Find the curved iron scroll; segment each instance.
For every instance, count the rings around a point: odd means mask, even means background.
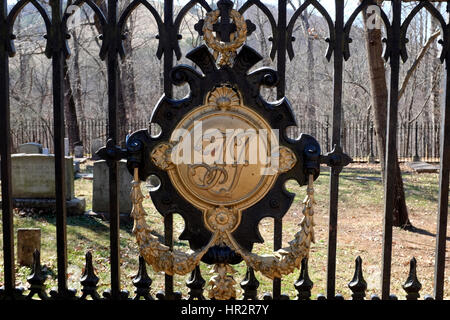
[[[295,12],[292,17],[287,27],[287,51],[290,59],[292,60],[295,54],[291,43],[295,40],[293,36],[293,29],[298,18],[308,6],[312,5],[318,10],[325,19],[329,28],[329,36],[326,40],[329,44],[326,55],[327,60],[330,61],[334,49],[335,37],[335,30],[334,23],[332,19],[325,8],[316,0],[306,0]]]
[[[386,44],[383,56],[386,62],[390,56],[392,36],[392,31],[391,24],[388,17],[381,7],[377,5],[376,1],[372,0],[364,0],[355,10],[349,18],[346,23],[344,29],[344,42],[343,55],[346,62],[350,57],[350,52],[349,45],[352,41],[350,34],[352,26],[357,16],[370,5],[374,5],[378,7],[380,11],[381,18],[385,27],[387,37],[383,40]]]
[[[46,10],[38,1],[34,0],[21,0],[16,3],[9,13],[7,17],[8,34],[10,35],[10,40],[7,48],[10,58],[14,56],[16,52],[13,41],[16,38],[13,34],[13,29],[15,21],[17,17],[25,6],[28,4],[32,4],[36,8],[43,20],[46,28],[47,35],[51,29],[51,20]],[[47,57],[50,58],[51,56],[51,45],[48,40],[45,51]]]
[[[249,0],[243,4],[238,10],[239,14],[244,14],[248,9],[254,5],[258,7],[266,16],[271,26],[272,33],[272,37],[269,39],[272,43],[272,44],[270,55],[271,59],[274,60],[275,58],[276,53],[277,49],[277,46],[273,44],[277,43],[278,39],[277,24],[271,12],[267,7],[265,4],[264,4],[259,0]]]
[[[127,19],[131,14],[138,6],[142,4],[146,8],[147,8],[154,18],[157,24],[158,30],[158,35],[159,39],[165,39],[168,35],[164,27],[164,23],[156,9],[146,0],[133,0],[124,10],[121,14],[117,24],[120,34],[123,34],[123,29]],[[158,43],[158,48],[156,54],[157,58],[161,59],[164,51],[161,40]],[[119,53],[123,59],[125,55],[125,51],[121,40],[120,42]]]
[[[411,22],[420,10],[424,8],[436,19],[438,20],[441,28],[441,36],[443,40],[440,40],[439,43],[443,44],[443,48],[441,52],[440,57],[441,62],[443,62],[448,54],[449,50],[448,33],[447,23],[441,14],[436,8],[433,4],[427,1],[421,1],[409,14],[403,22],[401,26],[400,48],[400,52],[403,63],[408,60],[408,56],[406,48],[406,44],[410,41],[407,38],[407,30]]]
[[[76,6],[77,6],[81,8],[84,4],[86,4],[93,10],[95,15],[99,20],[102,30],[103,34],[105,31],[106,25],[107,23],[106,18],[102,10],[91,0],[77,0],[71,5]],[[68,34],[67,31],[67,22],[69,18],[74,12],[67,12],[68,7],[70,6],[67,6],[66,11],[63,16],[62,19],[62,24],[66,30],[66,34]],[[67,59],[70,55],[70,50],[66,40],[65,45],[65,56]],[[68,38],[67,36],[66,39]]]

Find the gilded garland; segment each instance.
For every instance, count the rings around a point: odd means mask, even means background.
[[[204,39],[208,47],[214,50],[214,57],[217,59],[220,53],[220,60],[217,65],[231,65],[238,49],[243,45],[246,40],[247,34],[247,25],[242,15],[237,11],[233,9],[230,12],[230,16],[233,20],[237,30],[237,32],[231,36],[235,38],[229,42],[221,42],[213,35],[213,27],[217,22],[220,16],[220,10],[218,9],[207,13],[203,28]]]
[[[217,226],[209,243],[200,250],[186,253],[174,250],[160,243],[157,237],[152,234],[152,230],[145,220],[146,213],[142,203],[144,198],[141,191],[138,171],[137,167],[134,171],[134,178],[131,195],[133,204],[132,215],[134,222],[133,233],[136,237],[140,253],[149,265],[157,272],[162,271],[169,275],[177,274],[184,275],[193,271],[209,248],[216,244],[228,245],[242,256],[247,265],[271,279],[278,278],[291,273],[299,267],[303,258],[308,257],[310,245],[314,240],[314,208],[313,175],[310,176],[303,210],[304,217],[299,225],[300,229],[295,235],[294,239],[290,241],[288,247],[276,251],[273,255],[263,256],[248,252],[240,247],[233,238],[228,228],[221,228],[222,223],[215,221],[211,224]],[[218,264],[215,268],[219,274],[210,280],[210,298],[221,299],[228,299],[236,295],[233,287],[235,282],[227,273],[233,273],[231,266]],[[217,220],[217,216],[212,220]]]
[[[182,275],[192,272],[212,246],[227,246],[242,256],[247,265],[271,279],[278,278],[293,272],[295,268],[299,268],[302,259],[308,256],[310,245],[314,240],[313,221],[313,175],[310,176],[303,211],[304,217],[300,224],[300,229],[287,248],[281,249],[269,256],[261,256],[244,250],[231,235],[240,224],[242,212],[263,198],[272,187],[278,176],[292,169],[298,161],[294,152],[285,146],[279,146],[277,161],[279,165],[275,173],[269,174],[261,174],[269,164],[251,164],[247,160],[239,162],[241,156],[247,159],[251,153],[247,145],[249,141],[245,135],[229,141],[219,141],[218,136],[205,134],[199,139],[195,138],[195,132],[199,123],[203,124],[205,132],[214,129],[218,134],[228,128],[254,130],[270,130],[269,124],[256,113],[242,104],[239,92],[229,86],[225,85],[218,87],[206,96],[205,105],[197,108],[183,118],[176,127],[185,133],[181,136],[173,133],[169,141],[158,143],[151,152],[151,161],[159,168],[167,172],[173,185],[182,196],[202,211],[204,224],[213,234],[208,244],[199,250],[186,253],[174,250],[160,243],[145,220],[145,211],[142,204],[143,198],[140,185],[138,168],[134,169],[134,178],[131,196],[133,205],[132,214],[134,221],[133,233],[136,237],[140,253],[156,272],[162,271],[169,275],[177,274]],[[234,150],[235,154],[232,163],[221,163],[217,157],[213,163],[186,164],[178,161],[180,155],[185,155],[186,150],[177,148],[188,142],[194,143],[188,150],[207,149],[212,145],[221,147],[223,151]],[[237,296],[234,287],[235,282],[231,275],[233,269],[229,265],[219,264],[214,267],[219,274],[211,278],[209,296],[215,299],[229,299]],[[274,137],[269,137],[267,143],[271,142]]]
[[[157,168],[166,172],[173,186],[182,197],[201,211],[204,225],[212,233],[212,237],[204,247],[196,251],[182,252],[170,248],[160,243],[145,220],[146,213],[142,204],[143,198],[140,185],[138,168],[134,169],[134,180],[131,194],[133,206],[131,215],[134,219],[133,233],[135,234],[141,255],[156,272],[161,271],[169,275],[184,275],[193,271],[210,248],[214,246],[226,246],[240,255],[247,265],[270,279],[278,278],[291,273],[300,266],[303,258],[308,257],[311,242],[314,242],[314,229],[313,210],[314,204],[313,175],[309,176],[306,199],[304,200],[303,216],[299,230],[287,247],[279,250],[270,255],[261,256],[246,250],[233,237],[233,233],[241,224],[242,212],[262,200],[274,185],[279,175],[289,171],[297,164],[296,154],[287,146],[278,146],[278,138],[265,118],[242,103],[242,94],[232,85],[226,82],[218,85],[205,96],[203,105],[192,109],[178,122],[168,141],[162,141],[151,149],[150,159]],[[214,27],[221,16],[221,9],[207,13],[203,28],[206,45],[214,51],[214,56],[219,66],[231,66],[236,56],[236,51],[246,42],[247,28],[245,20],[236,10],[230,10],[229,15],[236,27],[236,31],[230,35],[230,42],[223,42],[214,36]],[[215,274],[208,283],[210,299],[227,300],[236,298],[236,282],[233,278],[234,269],[230,265],[223,263],[216,263],[213,268]],[[252,149],[251,132],[271,132],[264,140],[258,140],[258,147]],[[272,160],[263,164],[250,161],[256,153]],[[197,150],[208,157],[196,162]],[[278,150],[273,158],[272,149]],[[200,138],[195,132],[201,132]],[[272,146],[276,141],[276,149]]]

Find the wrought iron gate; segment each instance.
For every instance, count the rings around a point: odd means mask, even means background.
[[[138,182],[155,172],[168,171],[161,180],[167,185],[179,183],[177,188],[167,187],[151,196],[157,207],[164,215],[165,241],[161,250],[170,255],[173,242],[172,213],[182,205],[188,208],[185,219],[197,227],[208,225],[209,214],[218,222],[187,236],[191,246],[200,255],[181,258],[192,272],[188,285],[191,298],[202,298],[203,286],[197,265],[200,259],[218,265],[219,272],[226,273],[225,265],[244,258],[249,266],[247,281],[243,286],[246,298],[257,298],[253,268],[273,277],[272,299],[283,299],[280,267],[267,272],[250,255],[252,243],[244,233],[260,220],[241,221],[240,210],[253,210],[251,217],[270,206],[274,213],[274,250],[281,249],[282,217],[290,205],[290,196],[280,192],[272,197],[266,196],[281,179],[262,183],[269,186],[256,200],[239,209],[239,214],[227,212],[229,204],[219,203],[221,210],[210,213],[210,207],[204,210],[202,222],[194,213],[211,199],[200,201],[201,195],[191,193],[192,184],[182,185],[186,179],[186,169],[175,172],[164,156],[171,147],[171,135],[174,128],[189,127],[186,112],[201,109],[199,114],[190,114],[191,119],[201,119],[213,106],[229,114],[227,119],[242,116],[234,112],[243,112],[243,119],[257,121],[256,127],[266,129],[291,126],[293,121],[287,100],[276,107],[263,101],[258,93],[260,85],[276,86],[278,99],[285,99],[286,59],[295,55],[292,45],[294,24],[304,10],[311,5],[324,17],[329,28],[327,59],[334,64],[332,135],[333,151],[320,156],[320,148],[313,138],[305,135],[295,142],[282,137],[281,142],[288,165],[282,173],[284,178],[295,177],[301,185],[311,184],[322,163],[331,166],[327,279],[326,299],[336,299],[335,284],[339,173],[349,160],[341,151],[341,120],[344,60],[350,60],[351,44],[350,32],[357,15],[370,6],[376,5],[376,1],[364,0],[346,20],[344,13],[344,0],[335,0],[335,17],[331,16],[318,0],[305,0],[288,21],[286,0],[279,0],[277,18],[260,0],[248,0],[239,8],[231,11],[232,1],[220,0],[216,11],[205,0],[190,0],[175,17],[173,0],[164,0],[164,19],[146,0],[135,0],[122,12],[118,12],[118,1],[110,0],[104,13],[93,0],[77,0],[74,5],[88,5],[94,12],[102,28],[100,56],[107,64],[108,86],[108,145],[98,152],[108,161],[110,189],[110,240],[111,288],[103,297],[110,299],[126,299],[128,294],[121,290],[119,235],[118,176],[117,160],[127,158],[130,171],[134,173],[134,218],[140,219]],[[64,101],[63,62],[69,55],[66,24],[70,14],[65,13],[61,0],[50,0],[51,14],[36,0],[20,0],[8,13],[6,0],[1,0],[0,20],[0,117],[4,278],[1,298],[20,299],[23,292],[15,287],[14,245],[11,176],[9,88],[9,58],[14,55],[13,24],[21,10],[30,3],[37,9],[44,20],[47,33],[46,55],[52,62],[57,221],[58,288],[50,293],[53,299],[73,299],[78,296],[67,286],[67,259],[64,152]],[[164,95],[152,118],[162,121],[163,134],[157,140],[145,130],[134,133],[124,150],[118,147],[118,59],[127,57],[121,41],[125,38],[123,30],[127,18],[140,5],[147,7],[158,25],[158,57],[164,61]],[[406,32],[412,19],[422,9],[428,10],[439,22],[442,28],[442,49],[441,60],[447,67],[450,62],[450,25],[430,1],[421,1],[403,21],[401,0],[391,0],[391,18],[379,7],[379,12],[387,33],[384,57],[391,66],[390,93],[387,122],[387,139],[381,299],[390,299],[392,246],[393,178],[396,142],[400,60],[407,61]],[[446,67],[446,95],[442,113],[440,189],[435,269],[434,299],[442,299],[444,291],[445,249],[448,208],[450,153],[450,120],[449,69]],[[243,45],[246,35],[252,32],[252,23],[241,16],[252,6],[257,6],[266,16],[272,29],[270,58],[277,60],[277,70],[248,71],[260,58],[257,52],[245,45],[237,54],[237,49]],[[204,21],[200,21],[197,29],[214,52],[212,56],[204,45],[185,55],[199,66],[203,74],[183,66],[175,66],[174,55],[180,60],[182,53],[179,45],[181,20],[194,5],[200,5],[209,13]],[[137,297],[149,298],[150,283],[146,277],[144,257],[155,269],[160,259],[145,251],[147,247],[160,245],[149,241],[143,232],[141,245],[140,276],[136,281]],[[159,299],[179,299],[180,295],[174,292],[172,275],[177,257],[171,256],[171,267],[158,265],[165,273],[165,293],[158,295]],[[86,274],[82,282],[84,299],[88,295],[98,299],[91,258],[88,254]],[[42,298],[47,298],[40,272],[39,254],[37,253],[29,298],[37,294]],[[311,286],[307,273],[307,259],[302,259],[301,281],[297,285],[300,299],[309,299]],[[364,299],[366,286],[360,276],[361,266],[359,260],[352,287],[354,299]],[[172,101],[172,86],[187,82],[191,85],[191,94],[187,100]],[[415,281],[415,266],[413,262],[410,283],[405,286],[409,299],[417,299],[420,288]],[[226,245],[211,251],[215,241],[208,248],[209,235],[218,230],[216,234]],[[227,228],[229,220],[238,219],[241,224]],[[204,100],[215,95],[220,97],[210,104]],[[246,229],[239,236],[239,226],[246,224]],[[257,203],[265,203],[267,207],[257,207]],[[300,267],[298,260],[291,266]],[[234,237],[223,238],[232,232]]]

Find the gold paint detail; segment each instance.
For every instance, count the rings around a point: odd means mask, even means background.
[[[131,214],[134,220],[134,225],[132,231],[136,238],[139,248],[140,253],[147,263],[152,266],[155,272],[162,271],[169,275],[175,275],[173,274],[184,275],[193,271],[209,248],[215,244],[217,239],[218,234],[214,234],[208,244],[200,250],[187,253],[169,249],[169,247],[160,243],[157,237],[153,235],[150,227],[145,220],[146,213],[142,203],[144,198],[141,191],[139,177],[137,168],[134,169],[134,178],[131,195],[133,206]]]
[[[207,212],[205,221],[207,226],[210,230],[219,231],[222,233],[227,232],[231,232],[235,230],[239,223],[240,218],[240,214],[233,211],[222,206],[220,206],[212,209]]]
[[[218,63],[219,66],[228,65],[232,65],[233,62],[236,55],[236,51],[243,45],[247,37],[247,25],[245,19],[239,12],[234,9],[230,11],[230,16],[233,20],[236,26],[236,32],[230,36],[231,42],[220,42],[213,34],[213,26],[217,23],[220,16],[220,9],[206,13],[206,16],[203,27],[204,39],[207,46],[214,50],[214,56],[217,60],[220,54],[220,59]]]
[[[246,264],[270,279],[278,278],[291,273],[300,266],[302,259],[309,256],[310,244],[314,242],[314,201],[313,176],[310,174],[307,190],[307,195],[303,202],[303,211],[304,217],[300,224],[300,229],[295,235],[293,240],[289,242],[289,246],[277,251],[272,255],[259,256],[240,247],[231,234],[234,225],[239,224],[235,220],[236,214],[223,207],[219,207],[207,213],[206,218],[214,232],[209,243],[199,250],[186,253],[174,250],[160,243],[157,237],[152,235],[152,231],[145,221],[146,214],[142,204],[144,198],[141,191],[138,171],[135,167],[131,198],[132,196],[133,207],[131,215],[134,220],[133,232],[136,237],[140,253],[148,264],[152,266],[155,272],[162,271],[169,275],[179,274],[184,275],[193,271],[207,251],[214,245],[226,245],[241,255]],[[214,270],[218,274],[212,277],[209,283],[209,297],[218,300],[227,300],[236,297],[235,280],[228,274],[235,271],[227,264],[216,264]]]
[[[173,133],[168,143],[173,144],[172,158],[176,165],[170,166],[166,170],[173,185],[184,198],[202,211],[205,215],[218,207],[224,207],[230,210],[240,219],[240,212],[254,204],[264,197],[274,184],[277,178],[277,173],[265,175],[261,173],[269,170],[272,164],[260,162],[258,153],[250,150],[258,150],[258,139],[256,135],[262,130],[266,132],[268,136],[264,146],[266,150],[266,156],[270,157],[271,143],[277,139],[266,120],[250,108],[242,104],[241,94],[235,89],[225,84],[211,91],[205,98],[205,104],[194,109],[182,118],[173,132],[183,132],[182,136]],[[187,164],[182,157],[186,154],[179,152],[178,146],[183,147],[184,143],[191,146],[190,156],[192,161]],[[195,156],[196,151],[203,157],[200,161],[196,161]],[[212,231],[217,230],[207,223],[207,227]],[[190,144],[187,143],[190,138]]]
[[[237,293],[235,286],[237,282],[234,279],[229,273],[233,274],[235,271],[230,265],[226,264],[214,264],[213,272],[218,273],[212,277],[208,283],[209,287],[208,292],[208,296],[210,299],[221,300],[225,300],[236,299]]]
[[[239,95],[236,91],[231,88],[227,86],[221,86],[209,93],[206,100],[208,105],[217,107],[220,110],[226,111],[227,110],[234,107],[239,107],[240,103],[240,99]]]
[[[288,171],[292,169],[295,165],[297,163],[297,159],[295,155],[292,151],[292,150],[284,146],[280,146],[279,149],[279,173],[283,173]]]
[[[251,252],[248,252],[239,246],[229,233],[229,239],[236,252],[240,254],[248,266],[252,267],[255,271],[259,271],[265,276],[271,279],[280,278],[284,275],[292,273],[295,269],[300,267],[302,259],[309,256],[310,244],[314,242],[314,219],[313,221],[315,199],[314,201],[313,176],[310,174],[307,190],[307,195],[303,202],[304,206],[303,211],[304,217],[300,223],[301,229],[295,235],[294,240],[290,241],[288,247],[276,251],[273,255],[265,256],[260,256]]]
[[[154,147],[154,148],[151,153],[151,158],[153,162],[156,166],[162,170],[169,170],[173,168],[174,166],[171,159],[171,155],[173,147],[173,144],[165,142],[163,142]]]

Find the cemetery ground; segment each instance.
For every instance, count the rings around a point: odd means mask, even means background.
[[[347,284],[353,278],[355,257],[362,256],[364,277],[368,285],[367,296],[373,293],[380,294],[380,281],[383,227],[383,187],[380,177],[379,164],[352,164],[343,170],[340,178],[337,255],[336,291],[348,299],[352,296]],[[401,286],[407,279],[410,259],[416,257],[418,264],[417,276],[422,284],[421,295],[432,294],[436,227],[436,216],[438,204],[438,185],[439,175],[435,173],[416,174],[403,164],[402,169],[410,220],[415,227],[415,231],[407,231],[394,228],[391,291],[402,299],[406,296]],[[67,233],[68,245],[68,285],[80,292],[80,279],[84,266],[84,255],[89,249],[92,253],[96,274],[100,278],[98,292],[101,293],[109,287],[109,239],[108,222],[86,215],[68,217]],[[329,169],[324,169],[315,184],[315,196],[317,203],[315,210],[315,242],[312,246],[309,262],[309,274],[314,284],[312,291],[313,299],[320,293],[325,294],[326,290],[327,241],[328,233],[328,201]],[[16,237],[18,228],[41,228],[41,262],[48,276],[46,284],[49,289],[56,286],[57,261],[56,256],[56,218],[49,214],[43,215],[35,214],[25,215],[15,212],[14,223]],[[138,269],[138,249],[133,235],[131,225],[121,225],[121,267],[122,287],[133,295],[134,288],[131,282]],[[283,247],[293,238],[302,217],[302,201],[305,195],[305,188],[290,182],[287,186],[289,190],[296,193],[294,204],[284,218]],[[260,224],[260,231],[266,243],[255,245],[255,251],[268,254],[272,252],[273,226],[271,219],[263,219]],[[148,223],[162,239],[163,231],[162,217],[156,211],[148,197],[145,201]],[[90,211],[92,204],[92,180],[78,179],[75,182],[75,196],[86,198],[86,209]],[[297,295],[293,284],[299,275],[298,269],[294,274],[284,277],[281,290],[292,299]],[[30,268],[16,265],[17,285],[28,289],[27,277],[30,273]],[[155,274],[151,268],[146,268],[153,281],[152,294],[163,289],[164,275]],[[256,277],[260,281],[259,296],[271,291],[271,282],[256,272]],[[188,277],[174,276],[175,289],[187,293],[185,282]],[[174,219],[175,240],[184,228],[182,217],[176,215]],[[447,262],[444,298],[450,298],[450,264]],[[245,277],[245,263],[235,266],[237,272],[234,276],[238,283]],[[202,276],[208,282],[210,266],[202,264]],[[180,250],[189,250],[186,242],[175,241],[175,247]],[[3,258],[0,250],[0,286],[3,281]],[[447,237],[447,261],[449,260],[450,237]]]

